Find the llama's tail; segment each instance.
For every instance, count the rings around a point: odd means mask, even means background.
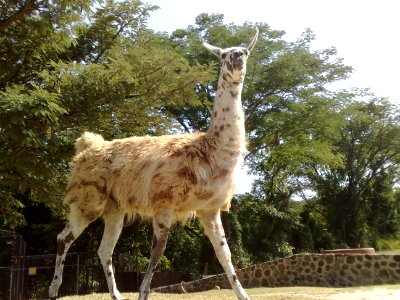
[[[99,147],[104,143],[104,138],[100,135],[89,132],[85,132],[82,136],[77,139],[75,145],[76,150],[76,154],[80,153],[88,148]]]

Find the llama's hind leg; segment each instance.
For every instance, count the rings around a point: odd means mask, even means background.
[[[172,211],[168,210],[161,213],[157,213],[153,220],[153,239],[151,249],[151,255],[148,267],[145,274],[144,278],[139,290],[139,300],[147,300],[150,292],[150,286],[156,265],[163,254],[166,246],[169,231],[173,221],[174,215]]]
[[[239,300],[248,300],[249,298],[247,294],[241,285],[238,279],[231,261],[231,253],[226,240],[224,230],[222,224],[220,214],[220,210],[216,211],[198,211],[197,214],[204,227],[205,231],[211,242],[215,251],[217,257],[224,270],[233,289],[236,295]]]
[[[63,230],[57,237],[57,254],[56,259],[55,270],[52,282],[49,288],[49,299],[56,299],[58,292],[59,287],[61,286],[62,280],[62,276],[64,265],[66,255],[69,249],[72,244],[89,224],[90,220],[76,212],[76,210],[71,210],[70,219],[66,226]]]
[[[121,232],[123,226],[124,218],[124,213],[120,211],[103,215],[105,225],[103,237],[100,246],[98,250],[98,254],[100,258],[103,267],[107,282],[110,294],[113,299],[120,300],[124,299],[118,290],[116,285],[113,267],[112,262],[112,254]]]

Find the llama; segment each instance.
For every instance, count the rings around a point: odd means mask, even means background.
[[[98,251],[112,299],[122,300],[123,298],[116,286],[112,262],[112,254],[122,229],[125,215],[132,218],[137,214],[152,219],[153,235],[149,265],[139,291],[139,300],[148,299],[153,272],[165,249],[170,227],[177,221],[183,221],[195,214],[199,218],[238,299],[249,299],[238,279],[231,261],[231,254],[225,236],[221,221],[220,212],[229,210],[236,183],[235,175],[242,162],[245,149],[245,139],[244,116],[241,103],[241,95],[248,56],[257,42],[258,31],[246,47],[235,47],[223,49],[204,43],[204,46],[219,58],[222,65],[213,110],[211,124],[207,132],[153,137],[136,137],[106,141],[99,135],[87,132],[75,142],[76,152],[73,161],[74,165],[66,191],[64,201],[70,208],[69,220],[62,232],[57,237],[57,253],[54,276],[49,291],[49,299],[56,299],[61,282],[65,257],[69,248],[74,241],[91,222],[100,217],[105,221],[104,233]]]

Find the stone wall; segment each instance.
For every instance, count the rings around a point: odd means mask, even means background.
[[[259,287],[292,286],[313,286],[336,287],[400,283],[400,255],[340,254],[298,254],[295,255],[251,266],[237,271],[237,275],[240,281],[245,288]],[[217,286],[220,288],[231,288],[229,283],[225,275],[219,274],[195,281],[154,289],[158,292],[170,292],[174,293],[191,292],[197,292],[212,289]]]

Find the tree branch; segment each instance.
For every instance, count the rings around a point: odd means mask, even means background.
[[[0,20],[0,31],[3,30],[9,26],[14,22],[20,20],[26,15],[33,11],[35,7],[35,0],[27,0],[20,8],[19,10],[9,17],[5,19]]]
[[[98,63],[99,60],[107,50],[108,50],[112,47],[108,48],[105,48],[101,49],[101,50],[96,57],[93,62],[96,63]],[[112,38],[113,41],[118,37],[125,28],[126,25],[122,24],[121,25],[121,26],[117,32]]]

